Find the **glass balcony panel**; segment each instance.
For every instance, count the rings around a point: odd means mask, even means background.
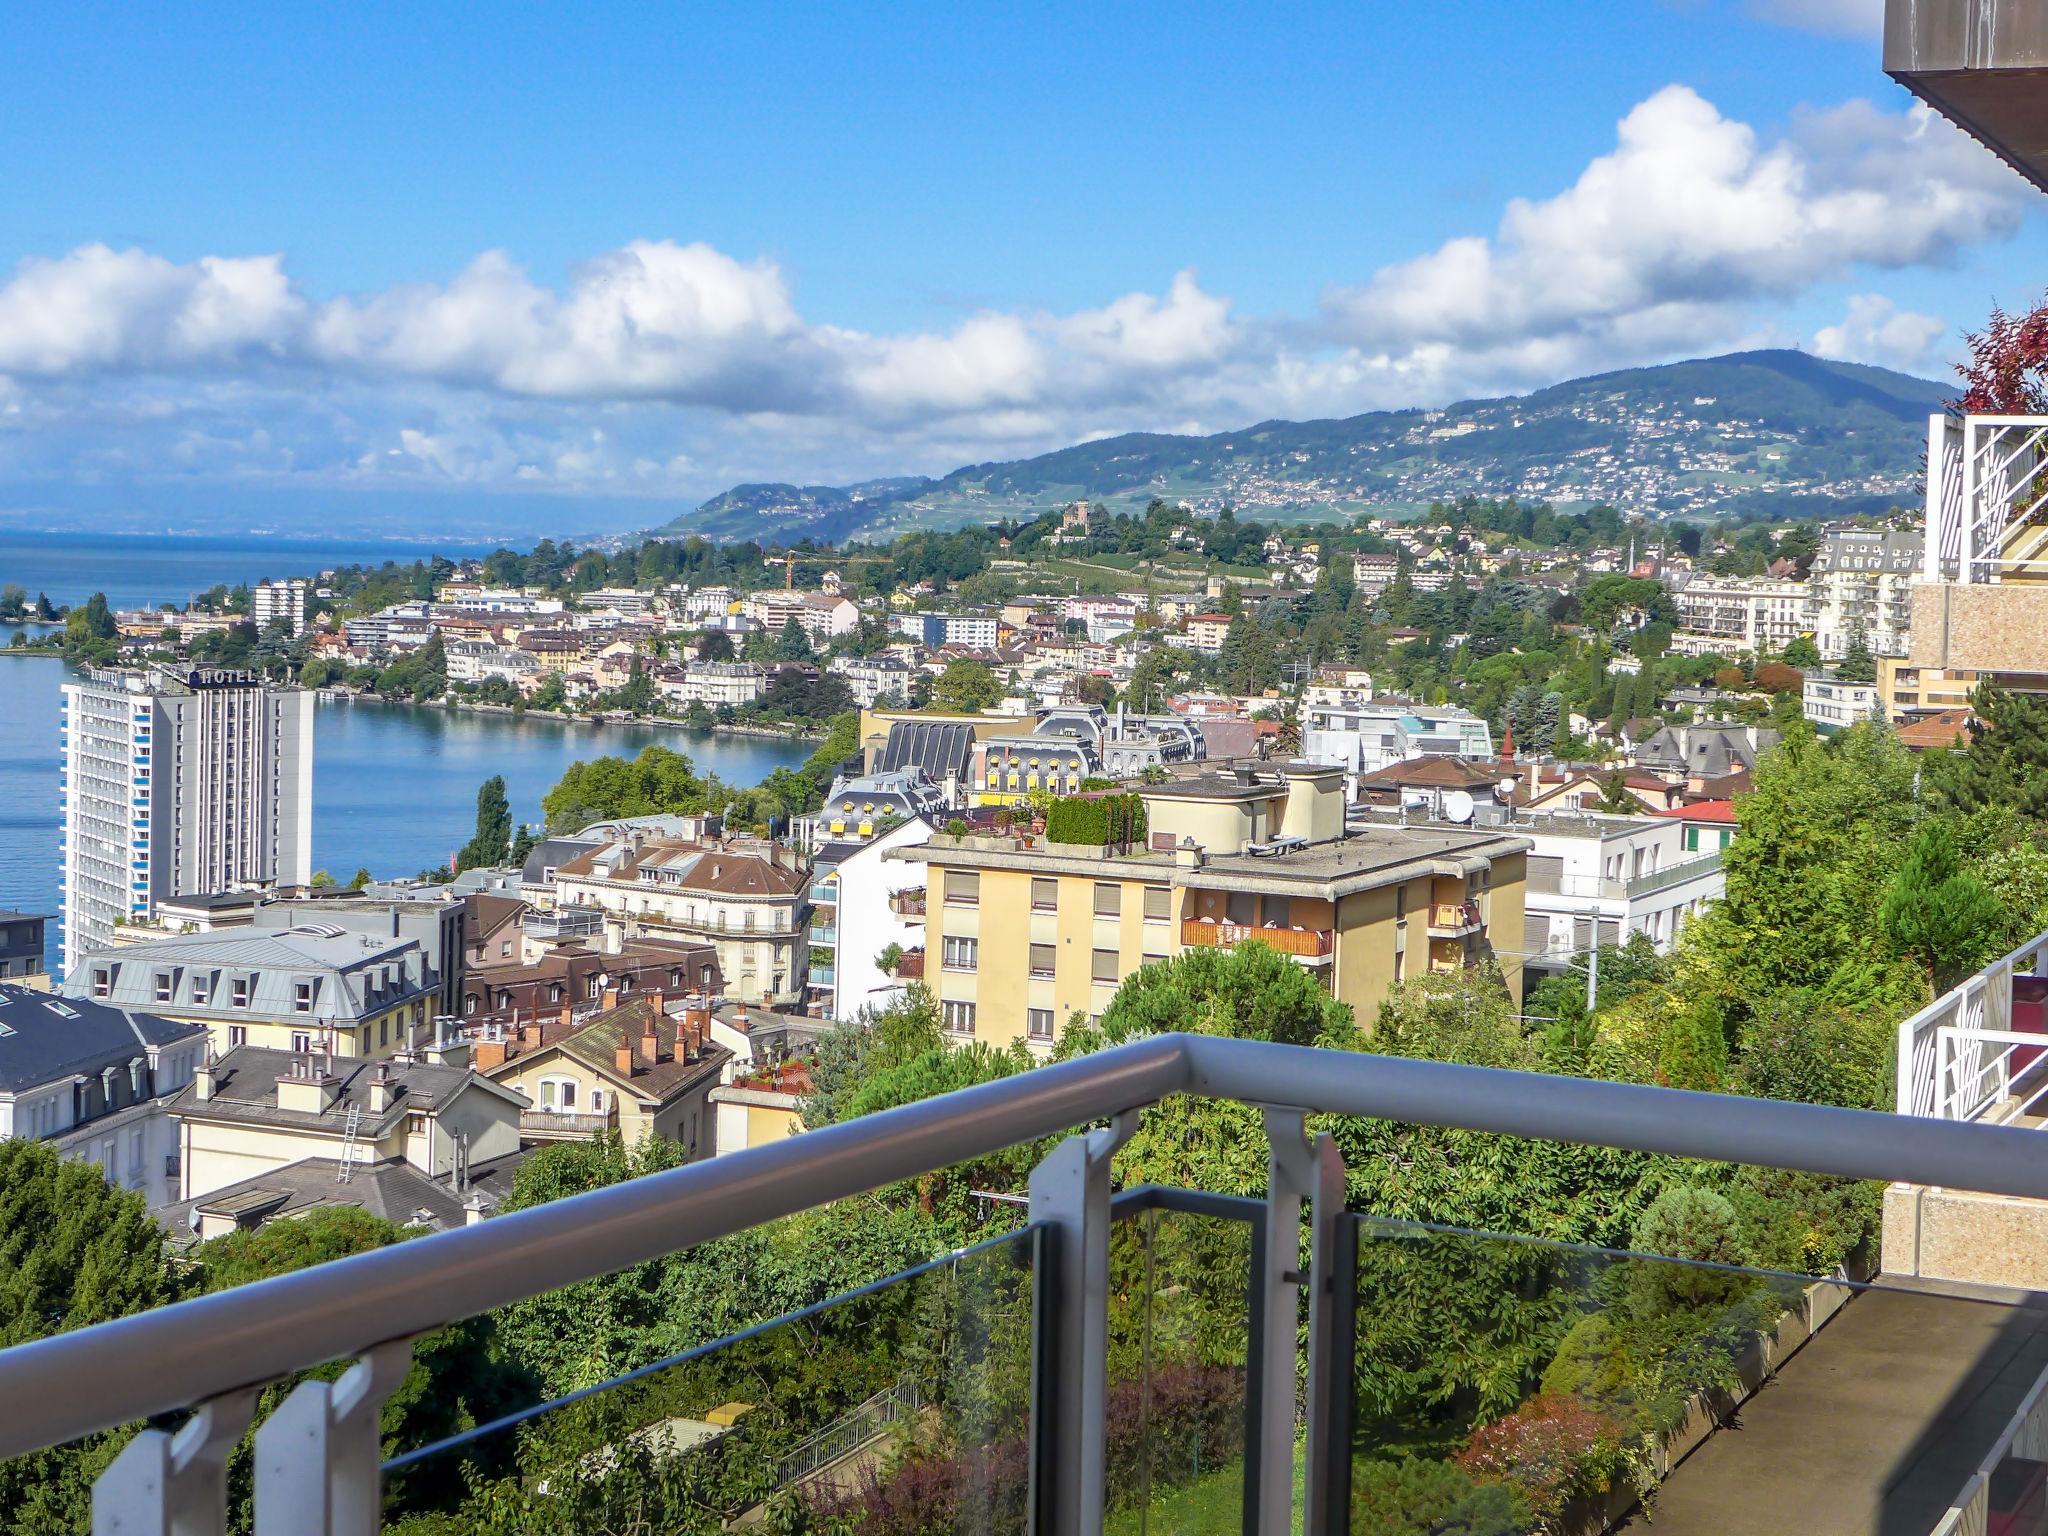
[[[1109,1380],[1106,1421],[1106,1536],[1167,1536],[1212,1530],[1236,1532],[1244,1528],[1247,1447],[1254,1427],[1249,1389],[1254,1251],[1262,1225],[1263,1203],[1191,1196],[1182,1191],[1145,1191],[1142,1197],[1199,1202],[1192,1210],[1155,1205],[1121,1216],[1112,1227]]]
[[[1356,1217],[1348,1510],[1350,1532],[1481,1530],[1503,1536],[1628,1530],[1687,1536],[1736,1529],[1898,1532],[2048,1530],[2048,1463],[2026,1459],[2048,1434],[2048,1312],[2026,1294],[1921,1281],[1863,1284]],[[1695,1205],[1687,1231],[1699,1251],[1739,1252],[1739,1217],[1712,1200]]]
[[[913,1527],[986,1536],[1023,1536],[1026,1518],[1036,1229],[1027,1227],[808,1308],[505,1414],[478,1427],[387,1460],[386,1521],[455,1519],[463,1529],[717,1531],[739,1527],[826,1529],[914,1528],[890,1522],[943,1509],[944,1523]]]

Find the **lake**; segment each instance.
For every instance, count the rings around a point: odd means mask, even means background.
[[[435,546],[387,541],[63,534],[0,532],[0,585],[18,583],[33,597],[41,591],[57,605],[76,605],[101,590],[115,608],[132,609],[174,602],[181,605],[218,583],[254,582],[265,577],[313,576],[322,570],[352,564],[382,565],[387,559],[404,565],[440,553],[454,560],[488,553],[488,546]]]
[[[612,753],[627,755],[656,740],[690,756],[699,768],[737,785],[756,785],[778,766],[799,766],[815,743],[787,736],[758,737],[692,732],[670,727],[594,726],[356,701],[321,700],[315,711],[314,863],[344,882],[361,866],[380,877],[407,876],[445,861],[472,833],[477,787],[492,774],[504,775],[515,820],[539,821],[541,798],[573,760]],[[66,668],[57,657],[0,656],[0,717],[10,727],[0,735],[0,908],[55,914],[61,882],[58,864],[59,690]],[[56,924],[51,923],[50,953],[57,952]]]

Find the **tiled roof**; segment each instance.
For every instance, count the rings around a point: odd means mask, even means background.
[[[1970,709],[1956,709],[1943,711],[1922,717],[1898,728],[1896,734],[1901,744],[1914,751],[1945,750],[1952,748],[1959,737],[1967,746],[1970,727],[1975,717]]]
[[[1660,817],[1689,822],[1736,825],[1737,818],[1732,800],[1721,799],[1704,801],[1651,813]]]

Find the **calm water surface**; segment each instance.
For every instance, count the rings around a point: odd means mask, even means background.
[[[359,866],[380,877],[407,875],[445,861],[471,835],[476,789],[494,773],[505,777],[515,820],[539,821],[541,798],[571,762],[608,753],[629,754],[656,740],[688,754],[700,769],[731,783],[753,786],[779,766],[801,764],[814,744],[790,737],[756,738],[626,726],[591,727],[362,702],[322,701],[315,710],[314,863],[345,882]],[[0,853],[0,907],[55,914],[59,891],[58,748],[59,688],[67,668],[57,658],[0,656]],[[58,937],[53,922],[49,936],[53,959]]]

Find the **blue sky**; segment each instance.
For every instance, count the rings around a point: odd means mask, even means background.
[[[1581,371],[1755,344],[1787,344],[1935,373],[1991,302],[2026,303],[2044,281],[2038,197],[1941,123],[1923,121],[1877,68],[1876,0],[1756,0],[1665,3],[1522,2],[1415,6],[1121,7],[268,7],[257,30],[228,8],[9,8],[0,19],[0,142],[9,145],[0,219],[0,517],[250,498],[289,521],[295,498],[438,496],[573,520],[574,506],[697,500],[739,478],[842,479],[1025,453],[1120,429],[1214,430],[1266,415],[1330,414],[1532,386]]]

